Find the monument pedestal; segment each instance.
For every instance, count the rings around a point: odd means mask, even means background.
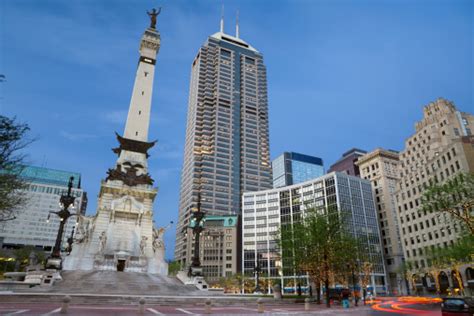
[[[200,290],[208,290],[208,285],[203,276],[188,276],[187,272],[183,271],[179,271],[176,277],[182,282],[186,285],[193,285]]]

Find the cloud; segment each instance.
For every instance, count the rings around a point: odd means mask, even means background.
[[[80,133],[72,133],[64,131],[61,131],[59,135],[71,141],[82,141],[84,140],[97,138],[100,136],[96,135]]]

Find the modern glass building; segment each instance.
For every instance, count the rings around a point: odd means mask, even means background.
[[[199,193],[201,197],[201,210],[210,215],[240,215],[242,193],[272,188],[272,179],[269,152],[269,141],[266,69],[261,53],[237,36],[225,34],[221,23],[221,31],[210,36],[198,52],[192,64],[184,158],[182,170],[179,209],[179,216],[176,234],[175,257],[184,267],[190,264],[188,260],[190,251],[185,233],[192,215],[191,210],[196,207]]]
[[[342,173],[334,172],[318,178],[298,184],[269,190],[244,193],[242,200],[243,205],[242,224],[242,264],[244,276],[248,278],[253,278],[255,268],[258,263],[266,277],[280,282],[286,288],[297,284],[306,285],[308,281],[306,275],[299,275],[287,274],[290,269],[286,269],[285,263],[292,258],[283,258],[278,246],[278,231],[282,225],[293,225],[294,221],[301,220],[308,207],[313,207],[325,209],[336,207],[339,212],[345,214],[347,230],[361,241],[365,248],[372,264],[371,283],[375,293],[386,293],[386,274],[384,265],[381,241],[374,200],[370,181]]]
[[[324,173],[323,160],[317,157],[291,152],[285,152],[272,161],[273,179],[273,187],[276,188],[299,183],[322,176]]]
[[[86,210],[87,202],[87,195],[80,187],[81,177],[80,173],[57,170],[47,168],[31,166],[27,166],[21,171],[21,176],[27,181],[28,185],[24,192],[25,198],[28,200],[26,206],[17,210],[15,219],[7,222],[0,223],[0,239],[2,239],[3,247],[17,248],[27,245],[42,248],[46,251],[51,250],[55,243],[59,227],[59,217],[49,213],[59,211],[59,200],[61,195],[67,193],[68,183],[71,176],[74,177],[72,193],[76,198],[74,206],[75,208],[74,212],[84,215]],[[63,237],[63,246],[65,246],[67,240],[71,235],[72,230],[76,222],[76,217],[71,217],[67,222],[65,231]]]

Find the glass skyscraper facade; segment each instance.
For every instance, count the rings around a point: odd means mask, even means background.
[[[292,269],[288,267],[288,260],[292,261],[292,258],[283,258],[279,248],[278,231],[283,224],[292,226],[295,221],[302,220],[308,207],[313,207],[323,209],[336,208],[345,220],[346,229],[359,239],[372,263],[371,283],[376,293],[386,293],[386,275],[383,258],[381,240],[371,185],[370,181],[341,173],[334,172],[299,184],[263,191],[244,193],[243,197],[242,232],[242,264],[244,276],[248,278],[254,278],[254,269],[258,263],[266,277],[280,282],[285,287],[299,283],[303,286],[308,282],[306,276],[292,275]]]
[[[323,160],[317,157],[291,152],[285,152],[272,161],[273,177],[273,187],[276,188],[299,183],[322,176],[324,173]]]
[[[32,166],[25,166],[20,175],[27,183],[26,188],[22,192],[27,200],[26,205],[17,211],[15,220],[0,223],[0,238],[4,247],[18,247],[28,245],[42,248],[46,251],[51,250],[54,245],[58,231],[60,221],[59,217],[53,214],[49,217],[50,212],[55,212],[60,210],[59,201],[61,195],[67,193],[69,178],[74,176],[72,194],[76,197],[73,213],[84,215],[86,210],[87,202],[87,195],[80,187],[81,175],[79,173]],[[64,247],[67,239],[71,236],[72,230],[76,222],[76,217],[71,217],[66,224],[64,233],[62,246]]]
[[[239,215],[241,208],[241,196],[243,192],[272,188],[272,179],[269,152],[269,143],[266,69],[261,53],[241,39],[224,33],[221,31],[209,37],[199,50],[192,64],[184,158],[182,170],[179,209],[179,217],[176,234],[175,257],[184,267],[189,264],[186,260],[189,249],[185,233],[192,215],[192,209],[196,208],[199,193],[201,198],[201,209],[209,215]]]

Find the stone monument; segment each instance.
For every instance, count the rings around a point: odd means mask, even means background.
[[[160,11],[153,10],[150,14],[150,27],[146,29],[141,39],[139,50],[140,55],[127,119],[123,136],[116,134],[119,146],[112,150],[118,157],[114,168],[108,170],[106,179],[102,181],[98,199],[98,207],[96,215],[92,217],[80,216],[71,253],[64,259],[63,270],[100,270],[151,273],[166,275],[168,271],[168,266],[164,259],[164,247],[162,236],[163,230],[153,228],[153,203],[158,191],[153,186],[154,181],[148,173],[148,151],[156,143],[148,141],[152,93],[156,57],[160,47],[160,35],[156,28],[156,19]]]

